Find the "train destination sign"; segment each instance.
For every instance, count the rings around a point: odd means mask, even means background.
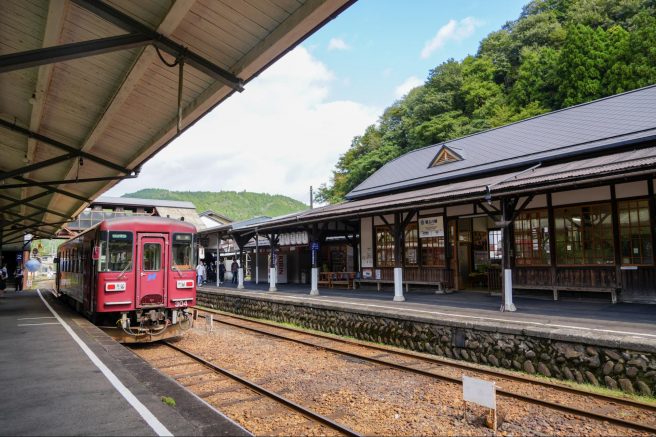
[[[190,234],[174,234],[174,239],[177,243],[177,241],[184,242],[191,242],[192,240],[192,235]]]

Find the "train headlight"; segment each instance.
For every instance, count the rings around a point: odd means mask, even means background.
[[[125,291],[127,287],[125,282],[109,282],[105,284],[105,291]]]
[[[187,289],[195,287],[194,286],[194,280],[177,280],[177,288]]]

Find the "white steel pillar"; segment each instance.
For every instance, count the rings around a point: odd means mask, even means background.
[[[276,285],[277,275],[277,270],[274,266],[269,269],[269,292],[273,292],[277,291]]]
[[[516,311],[516,307],[513,302],[513,296],[512,273],[512,269],[504,269],[504,280],[503,284],[504,290],[504,302],[502,307],[502,311]]]
[[[244,271],[243,267],[240,267],[238,270],[238,284],[237,288],[240,289],[244,289]]]
[[[399,267],[394,267],[394,296],[393,301],[405,301],[405,298],[403,294],[403,287],[402,283],[403,273],[403,269]]]
[[[313,296],[317,296],[320,294],[318,288],[318,284],[319,268],[315,267],[314,266],[311,270],[311,288],[310,295]]]

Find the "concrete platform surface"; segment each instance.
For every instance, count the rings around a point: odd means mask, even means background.
[[[4,394],[0,399],[0,435],[249,435],[245,430],[175,382],[155,370],[130,350],[117,343],[87,320],[60,303],[48,292],[24,291],[6,293],[0,296],[0,382]],[[161,402],[161,396],[169,396],[177,402],[174,408]],[[78,344],[61,322],[67,324],[84,345]],[[62,322],[49,311],[40,294],[59,316]],[[102,364],[94,363],[83,347],[89,350]]]
[[[239,290],[231,284],[224,284],[220,287],[205,285],[200,290],[247,295],[264,299],[295,301],[328,308],[341,308],[388,315],[400,316],[415,320],[438,320],[442,323],[475,327],[506,332],[530,333],[539,336],[563,340],[584,341],[611,347],[636,348],[643,351],[656,352],[656,305],[620,303],[612,304],[609,299],[563,297],[558,301],[551,300],[549,295],[530,292],[525,295],[516,295],[513,300],[517,307],[517,312],[500,312],[501,297],[475,291],[459,291],[449,294],[436,294],[420,291],[405,293],[405,302],[393,302],[393,290],[378,291],[374,288],[362,288],[355,290],[332,288],[320,288],[320,296],[309,296],[309,285],[277,284],[277,292],[269,292],[267,283],[257,284],[245,282],[245,289]]]

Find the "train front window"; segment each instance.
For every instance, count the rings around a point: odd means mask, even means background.
[[[144,271],[159,271],[161,264],[161,245],[157,243],[144,243],[143,248],[143,252],[142,267]]]
[[[171,268],[179,270],[194,270],[193,259],[193,238],[192,234],[175,233],[173,236],[172,247]]]
[[[101,271],[105,271],[120,272],[132,270],[133,245],[133,237],[131,232],[123,232],[109,231],[107,239],[107,249],[105,254],[105,245],[101,243]]]

